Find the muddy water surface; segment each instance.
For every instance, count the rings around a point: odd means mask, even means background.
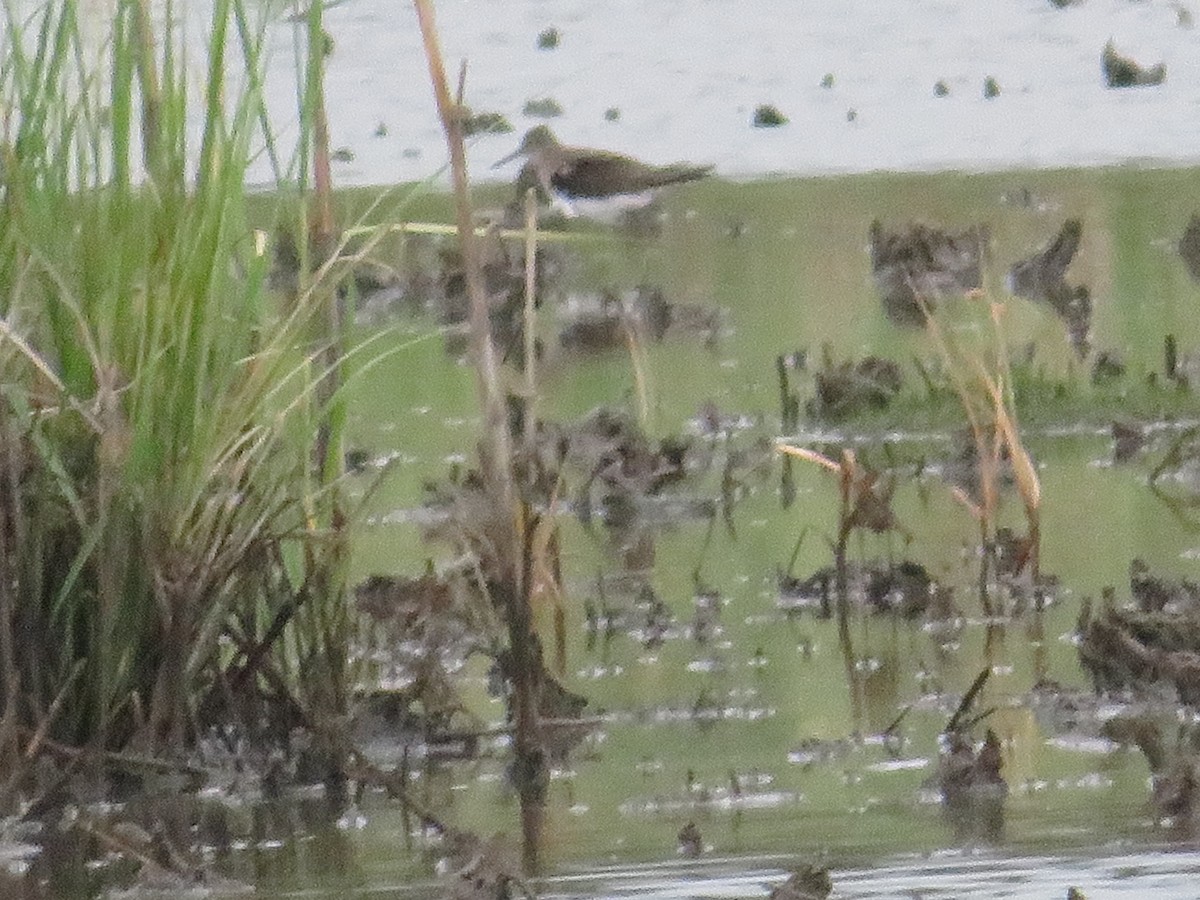
[[[1178,834],[1154,821],[1144,756],[1101,735],[1099,723],[1117,708],[1092,697],[1073,640],[1082,601],[1109,588],[1125,603],[1135,556],[1166,577],[1200,579],[1200,541],[1187,471],[1150,489],[1147,476],[1197,406],[1183,389],[1162,390],[1163,336],[1172,332],[1185,361],[1200,341],[1193,308],[1200,295],[1174,248],[1200,198],[1200,177],[1190,171],[1114,170],[979,175],[906,176],[698,185],[669,198],[662,234],[649,238],[587,233],[575,241],[555,299],[541,310],[543,417],[567,420],[605,403],[643,416],[652,434],[688,433],[699,448],[696,476],[646,506],[639,530],[618,532],[564,499],[562,514],[567,633],[564,685],[587,699],[592,731],[553,768],[544,852],[547,896],[757,897],[800,857],[830,864],[838,896],[1061,896],[1074,884],[1093,896],[1192,896],[1197,858]],[[929,404],[916,370],[937,356],[926,333],[888,322],[872,284],[866,246],[869,223],[877,217],[890,224],[919,220],[954,227],[988,224],[987,296],[1004,302],[1006,344],[1027,363],[1019,413],[1043,483],[1043,571],[1058,581],[1042,603],[1015,594],[986,616],[976,590],[978,526],[945,485],[961,421],[952,404]],[[944,622],[856,612],[845,635],[808,602],[780,594],[779,572],[804,576],[830,564],[837,505],[836,479],[813,464],[795,463],[785,493],[780,460],[763,445],[782,435],[775,358],[799,352],[848,360],[875,352],[900,364],[906,380],[892,412],[836,424],[802,413],[792,441],[819,448],[854,446],[862,459],[897,474],[893,508],[904,533],[855,537],[849,548],[853,564],[913,560],[952,589],[953,614]],[[355,389],[354,440],[373,460],[362,486],[390,459],[355,557],[360,574],[417,572],[439,551],[418,538],[420,483],[472,458],[478,424],[470,372],[446,352],[447,335],[426,312],[373,310],[362,328],[402,347],[364,376]],[[369,795],[307,852],[303,841],[263,883],[285,890],[430,893],[434,857],[391,802]],[[935,786],[939,731],[980,669],[992,671],[981,701],[999,741],[1009,790],[1001,823],[963,825],[944,816]],[[1067,280],[1089,285],[1095,304],[1091,355],[1081,361],[1052,312],[1001,290],[1007,267],[1049,240],[1068,216],[1082,219],[1085,236]],[[516,800],[507,781],[508,741],[497,737],[468,762],[416,768],[420,795],[457,824],[485,833],[519,833]],[[575,310],[603,286],[619,295],[646,284],[659,286],[684,318],[632,364],[628,345],[586,352],[560,339]],[[1142,416],[1152,439],[1130,462],[1113,463],[1111,421]],[[502,727],[503,705],[487,692],[487,671],[469,662],[463,673],[473,714]],[[1128,373],[1114,386],[1091,383],[1095,355],[1104,349],[1124,359]],[[702,835],[700,862],[679,862],[676,834],[690,821]],[[1020,501],[1009,491],[999,512],[1002,524],[1022,529]],[[812,369],[792,373],[802,404],[813,397]],[[381,731],[370,748],[383,759],[395,751],[395,737]],[[437,203],[408,211],[435,217]]]

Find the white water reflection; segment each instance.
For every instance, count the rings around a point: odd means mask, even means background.
[[[903,858],[862,869],[833,869],[834,897],[880,900],[910,900],[914,898],[1004,898],[1008,900],[1042,900],[1065,897],[1069,887],[1075,886],[1091,898],[1133,897],[1196,898],[1196,877],[1200,872],[1200,853],[1150,851],[1090,859],[1071,857],[1004,857],[984,852],[952,851],[921,858]],[[601,900],[635,897],[657,900],[761,898],[787,877],[787,861],[775,856],[746,861],[716,861],[698,865],[682,863],[608,870],[546,880],[539,894],[543,899],[589,896]]]
[[[515,0],[505,3],[445,0],[436,5],[442,41],[451,73],[462,58],[469,61],[467,100],[474,109],[503,113],[520,132],[538,121],[521,115],[526,100],[552,96],[565,111],[552,125],[569,142],[620,149],[660,162],[682,159],[715,163],[720,175],[1097,164],[1136,159],[1178,163],[1196,159],[1195,133],[1200,121],[1200,30],[1191,30],[1177,0],[1092,0],[1058,10],[1047,0],[954,4],[930,0],[780,0]],[[334,175],[341,185],[419,180],[434,175],[444,163],[445,154],[412,5],[381,0],[350,0],[328,9],[324,25],[334,40],[327,83],[333,144],[351,150],[354,159],[338,164]],[[294,26],[281,20],[271,28],[270,106],[283,134],[295,134]],[[1143,64],[1166,63],[1167,81],[1159,87],[1109,90],[1102,85],[1099,57],[1111,37],[1119,51]],[[490,165],[514,148],[519,135],[478,138],[471,151],[473,174],[490,178]],[[774,130],[750,127],[753,109],[764,102],[777,106],[791,122]],[[538,50],[536,35],[551,25],[562,34],[558,49]],[[982,83],[990,75],[1000,84],[1001,96],[985,100]],[[270,176],[262,160],[252,175],[263,182]],[[948,97],[934,97],[938,80],[950,88]],[[618,121],[606,121],[608,109],[620,110]]]

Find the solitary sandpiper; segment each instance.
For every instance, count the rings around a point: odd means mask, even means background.
[[[527,132],[518,149],[493,165],[493,169],[523,155],[527,161],[517,182],[520,189],[536,185],[567,217],[583,214],[601,218],[603,209],[630,210],[648,205],[658,189],[666,185],[698,179],[710,173],[713,167],[678,163],[656,166],[610,151],[562,145],[546,125],[538,125]]]

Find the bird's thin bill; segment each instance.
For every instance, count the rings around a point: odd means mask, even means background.
[[[491,168],[494,169],[498,168],[516,159],[522,155],[522,150],[520,148],[492,164]]]

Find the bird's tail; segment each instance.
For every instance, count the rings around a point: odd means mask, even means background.
[[[657,171],[653,184],[647,186],[654,187],[696,180],[710,175],[714,167],[710,165],[698,166],[686,163],[677,163],[660,167]]]

